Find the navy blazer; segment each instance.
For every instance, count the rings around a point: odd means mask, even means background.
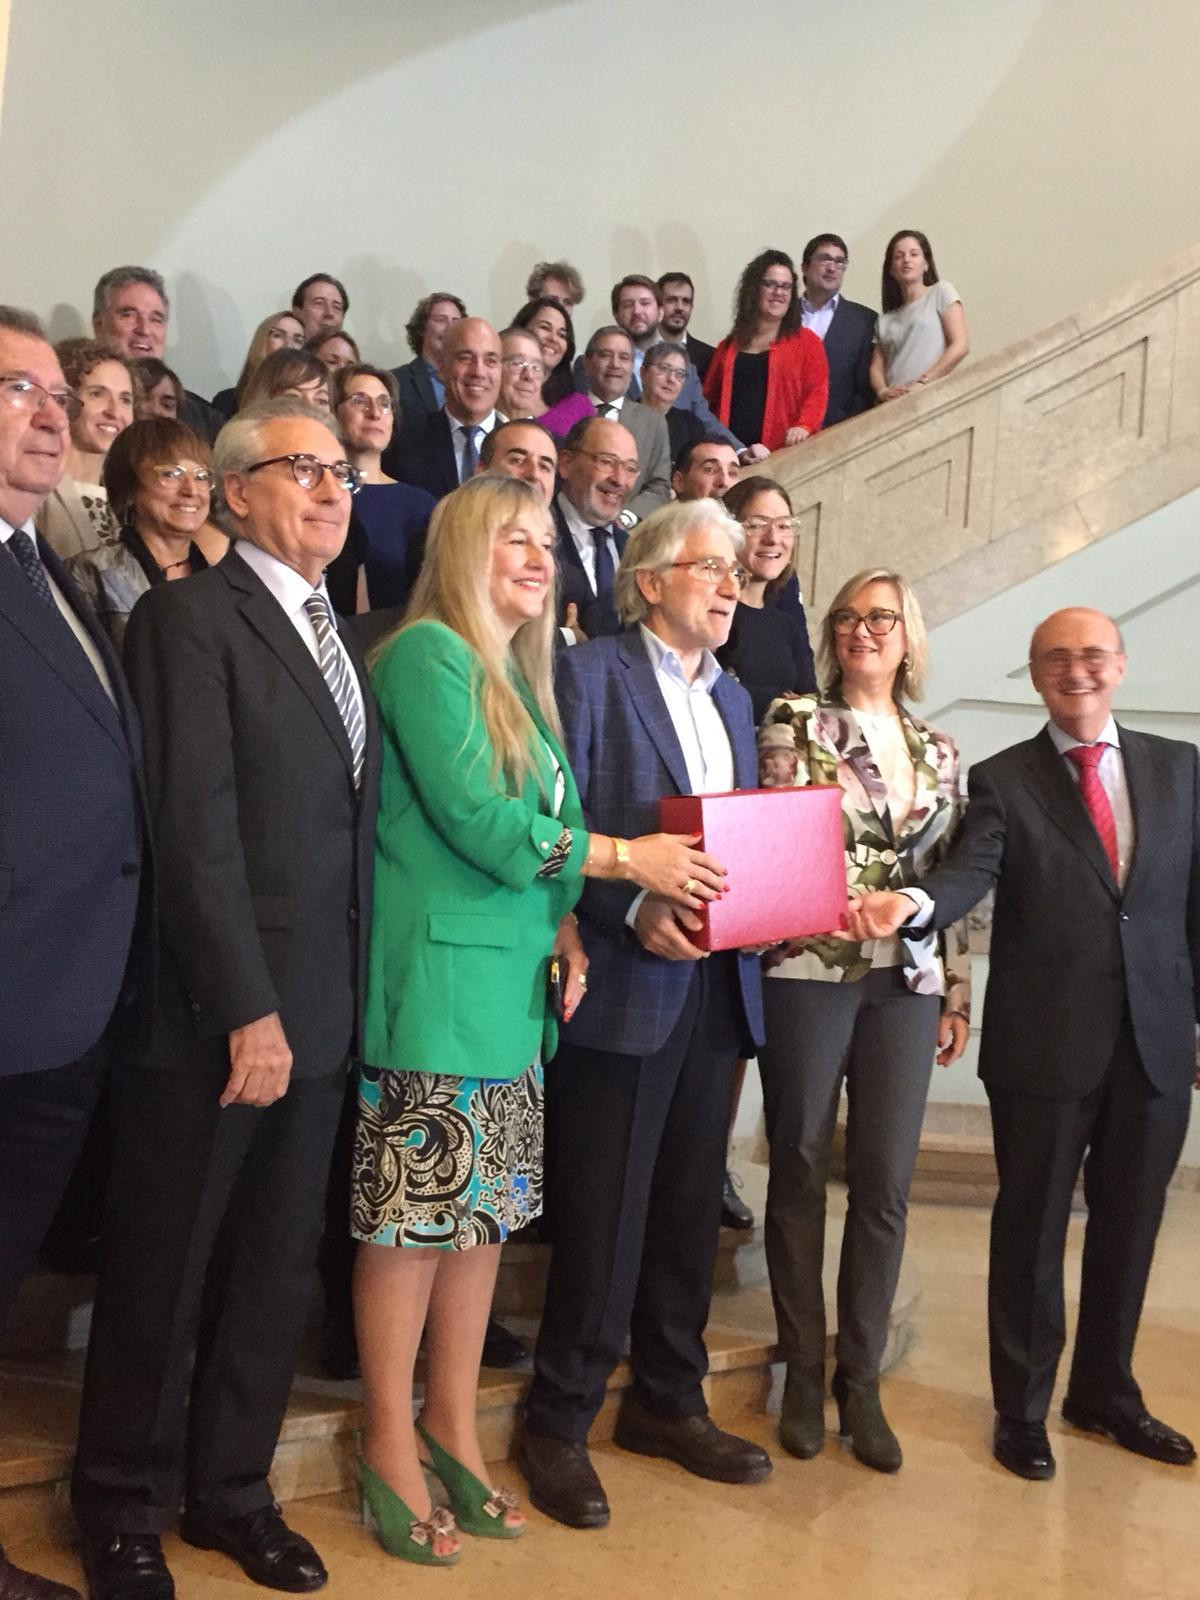
[[[557,656],[557,697],[564,728],[564,744],[590,830],[628,838],[659,831],[658,802],[661,796],[692,793],[684,758],[641,633],[636,629],[565,650]],[[650,1055],[664,1045],[686,1004],[693,977],[692,963],[670,961],[647,952],[624,920],[638,891],[633,883],[588,879],[577,909],[581,935],[590,960],[588,998],[562,1032],[562,1039],[581,1046],[636,1056]],[[730,737],[737,788],[757,785],[755,730],[749,694],[723,672],[713,686],[713,697]],[[745,1052],[751,1055],[763,1036],[760,962],[756,956],[738,955]]]
[[[1131,1024],[1143,1069],[1159,1093],[1187,1094],[1196,1076],[1195,1027],[1200,1017],[1200,753],[1193,745],[1118,727],[1135,829],[1134,849],[1123,889],[1119,888],[1076,784],[1046,731],[971,767],[968,806],[946,860],[920,883],[934,901],[934,925],[940,928],[959,918],[993,886],[996,890],[979,1068],[987,1085],[1049,1099],[1074,1100],[1090,1094],[1103,1078],[1126,1020]]]
[[[397,381],[399,396],[399,412],[395,420],[394,439],[404,428],[420,427],[425,419],[437,413],[441,407],[423,359],[417,357],[408,363],[391,370]]]
[[[0,547],[0,661],[4,682],[0,713],[0,1076],[53,1068],[75,1061],[101,1038],[120,999],[128,968],[143,868],[143,814],[138,767],[138,723],[115,652],[53,551],[40,538],[37,545],[45,566],[82,622],[106,667],[117,703],[109,699],[76,639],[38,597],[8,551]]]
[[[828,427],[870,408],[877,402],[868,377],[877,319],[875,312],[860,304],[841,297],[823,341],[829,372],[829,389],[824,426]]]
[[[459,487],[458,470],[449,419],[444,411],[439,409],[432,415],[419,419],[392,440],[382,457],[381,466],[385,474],[405,483],[423,489],[437,500]]]
[[[556,548],[557,580],[557,620],[560,626],[565,625],[567,607],[573,603],[576,607],[580,626],[589,639],[617,631],[620,623],[614,627],[611,619],[606,619],[599,605],[595,590],[586,572],[573,537],[555,496],[551,508],[557,535]],[[612,532],[619,561],[628,539],[627,530],[614,526]]]

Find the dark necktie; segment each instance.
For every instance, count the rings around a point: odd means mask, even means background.
[[[346,731],[352,753],[355,788],[361,784],[365,750],[365,729],[349,663],[336,638],[331,616],[325,597],[315,592],[304,601],[305,609],[313,625],[318,647],[318,664],[332,695]]]
[[[479,430],[477,425],[461,425],[461,430],[463,441],[462,464],[460,476],[460,483],[465,483],[473,476],[478,462],[478,453],[476,443],[476,435]]]
[[[1101,781],[1098,766],[1108,746],[1103,742],[1091,745],[1077,745],[1067,750],[1066,755],[1078,769],[1080,794],[1109,860],[1114,879],[1119,883],[1119,858],[1115,820],[1109,796]]]
[[[606,419],[617,409],[613,403],[602,401],[596,402],[595,413],[600,418]]]
[[[17,529],[7,542],[7,547],[37,596],[57,615],[61,616],[49,584],[46,571],[32,538],[24,529]]]
[[[609,527],[597,526],[590,529],[594,543],[594,569],[599,631],[605,634],[617,633],[620,626],[614,603],[614,587],[615,569],[610,547],[611,531]]]

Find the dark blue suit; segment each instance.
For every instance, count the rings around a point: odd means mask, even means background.
[[[590,959],[588,996],[562,1034],[561,1049],[546,1073],[554,1247],[527,1417],[530,1433],[583,1442],[628,1336],[638,1398],[651,1410],[670,1419],[704,1414],[704,1338],[719,1228],[726,1135],[735,1060],[761,1039],[761,984],[758,959],[728,952],[697,961],[670,961],[647,952],[625,920],[638,889],[629,883],[588,881],[577,909],[581,936]],[[558,691],[567,751],[590,829],[626,838],[657,831],[659,797],[692,792],[684,757],[642,636],[635,630],[568,649],[558,657]],[[749,695],[724,674],[711,691],[729,737],[738,787],[756,784],[755,731]]]
[[[52,550],[38,541],[43,564],[84,625],[107,670],[117,703],[110,699],[68,624],[40,598],[10,553],[0,546],[0,774],[0,1317],[37,1250],[80,1148],[103,1068],[103,1042],[126,983],[142,873],[142,820],[136,719],[115,654]]]

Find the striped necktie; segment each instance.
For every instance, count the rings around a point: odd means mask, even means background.
[[[480,431],[477,425],[463,424],[460,428],[463,444],[460,483],[465,483],[474,475],[478,462],[478,450],[475,436]]]
[[[357,789],[361,784],[365,750],[365,728],[350,664],[336,637],[331,614],[325,596],[315,591],[304,602],[305,609],[314,629],[318,650],[318,664],[332,695],[345,728],[352,754],[354,782]]]

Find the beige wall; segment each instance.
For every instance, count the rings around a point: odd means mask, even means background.
[[[769,242],[798,252],[809,232],[834,226],[851,242],[850,294],[875,302],[883,243],[897,225],[924,227],[967,306],[977,354],[1002,346],[1118,285],[1199,237],[1200,122],[1191,68],[1200,56],[1200,8],[1185,0],[980,0],[968,7],[937,0],[851,0],[813,12],[788,0],[695,0],[687,7],[644,0],[408,0],[258,0],[13,0],[0,144],[0,189],[9,223],[3,295],[50,315],[55,333],[79,331],[98,272],[124,259],[159,265],[173,286],[173,352],[187,382],[211,388],[235,374],[250,328],[318,266],[345,277],[353,303],[350,323],[373,356],[403,359],[403,323],[414,299],[432,287],[452,287],[494,320],[511,315],[531,261],[565,252],[589,281],[581,331],[606,318],[606,287],[624,271],[688,268],[700,287],[696,330],[712,339],[724,332],[733,282],[746,259]]]

